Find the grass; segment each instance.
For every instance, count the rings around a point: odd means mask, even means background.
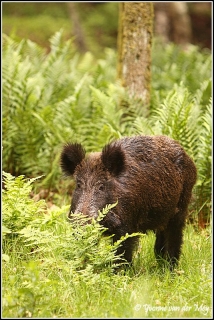
[[[139,279],[134,280],[138,292],[135,296],[135,308],[134,317],[151,317],[170,318],[174,317],[178,318],[185,317],[205,318],[211,316],[211,266],[211,241],[206,231],[202,232],[196,232],[190,224],[185,230],[184,237],[183,253],[178,268],[171,274],[169,270],[162,268],[157,268],[156,262],[151,252],[152,245],[150,241],[154,242],[154,237],[151,233],[147,241],[149,242],[148,251],[139,261],[146,267],[143,273],[139,275]],[[145,288],[145,292],[142,292],[142,288]]]
[[[135,253],[132,266],[125,265],[115,271],[116,256],[115,252],[120,244],[112,245],[110,239],[102,236],[104,229],[98,223],[86,224],[84,218],[77,215],[75,221],[68,223],[66,216],[70,205],[48,209],[43,200],[35,201],[28,197],[32,190],[32,184],[38,183],[37,179],[26,180],[24,176],[14,177],[4,172],[5,189],[3,191],[3,227],[2,284],[3,318],[172,318],[209,318],[212,314],[212,281],[211,277],[212,265],[211,226],[201,230],[188,223],[185,229],[183,249],[179,265],[173,272],[169,271],[164,262],[158,263],[155,258],[153,249],[155,237],[151,231],[146,235],[142,235],[139,246]],[[107,214],[109,208],[105,208],[101,215]]]
[[[183,250],[179,266],[172,274],[167,268],[158,266],[153,253],[154,235],[150,233],[141,239],[140,247],[136,254],[133,267],[123,269],[116,274],[105,272],[105,267],[99,273],[91,273],[90,264],[83,270],[76,271],[72,270],[70,261],[60,260],[59,252],[53,250],[52,255],[39,254],[41,255],[29,254],[28,247],[17,245],[16,240],[8,251],[10,251],[10,260],[3,263],[3,317],[55,317],[59,318],[68,317],[91,318],[95,317],[104,318],[112,317],[125,318],[169,318],[173,317],[180,318],[185,317],[206,318],[211,316],[211,243],[208,229],[197,233],[190,224],[185,230]]]

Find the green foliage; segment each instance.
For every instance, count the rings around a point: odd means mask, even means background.
[[[209,102],[211,91],[211,60],[212,58],[209,50],[200,51],[197,46],[189,46],[186,51],[183,50],[178,46],[172,43],[167,45],[163,45],[154,39],[152,55],[152,101],[159,99],[158,103],[165,98],[169,91],[173,88],[175,84],[182,85],[191,93],[195,96],[201,94],[201,98],[203,106],[206,106]]]
[[[4,2],[2,6],[2,25],[3,33],[9,35],[14,39],[19,40],[25,38],[29,39],[48,49],[48,51],[50,46],[49,41],[50,36],[62,28],[64,29],[63,37],[64,41],[74,36],[75,28],[73,21],[69,15],[70,11],[69,4],[66,2],[27,2],[22,4],[21,6],[17,3]],[[118,3],[110,2],[102,3],[96,2],[90,3],[84,2],[75,3],[74,11],[79,21],[85,44],[87,49],[98,57],[104,57],[103,48],[107,47],[115,49],[117,44],[118,14]]]
[[[31,178],[40,175],[46,176],[39,182],[42,187],[59,189],[62,184],[60,179],[59,158],[62,145],[68,141],[77,141],[83,144],[88,152],[101,150],[104,145],[113,139],[138,134],[166,134],[179,141],[194,160],[198,171],[198,178],[195,190],[196,196],[202,199],[197,206],[198,210],[206,201],[206,206],[210,211],[211,185],[211,104],[211,54],[205,51],[200,52],[197,47],[192,46],[187,51],[183,51],[172,43],[163,47],[158,42],[154,43],[152,58],[152,86],[150,112],[149,117],[145,115],[143,104],[129,96],[116,77],[116,55],[114,51],[109,49],[105,49],[105,59],[95,60],[94,56],[89,52],[81,56],[75,51],[72,41],[64,41],[62,37],[63,32],[59,31],[50,38],[50,52],[45,54],[43,49],[29,40],[18,42],[4,35],[3,40],[3,67],[2,71],[3,81],[3,169],[15,175],[24,174]]]
[[[14,174],[24,173],[33,176],[43,173],[49,174],[45,181],[50,184],[56,181],[58,156],[60,148],[65,141],[86,139],[86,147],[93,149],[98,134],[101,138],[97,148],[104,144],[109,136],[118,136],[110,121],[114,110],[122,94],[122,89],[110,83],[115,72],[112,65],[114,52],[106,51],[106,60],[101,60],[96,63],[91,55],[87,53],[82,59],[76,54],[72,54],[72,46],[70,41],[64,44],[61,41],[61,33],[59,32],[51,38],[51,52],[44,57],[43,52],[29,41],[22,41],[19,45],[6,36],[4,40],[4,50],[3,87],[3,134],[5,138],[3,144],[3,155],[4,169]],[[111,110],[106,109],[106,114],[101,125],[105,101],[110,95],[112,95]],[[98,106],[100,99],[102,99],[102,105]],[[91,86],[97,87],[93,90]]]
[[[82,315],[87,315],[87,302],[97,297],[103,292],[109,291],[109,285],[123,291],[128,279],[124,276],[123,281],[114,273],[114,269],[117,265],[115,252],[125,238],[112,245],[110,237],[103,237],[104,228],[96,222],[89,224],[87,218],[81,215],[76,215],[69,224],[65,217],[65,212],[68,211],[68,206],[48,212],[41,212],[41,201],[37,202],[29,198],[32,183],[35,179],[26,182],[22,176],[16,178],[4,173],[5,188],[3,196],[3,219],[5,235],[3,239],[4,257],[3,255],[4,264],[4,315],[20,317],[50,317],[59,312],[64,312],[64,296],[59,296],[57,292],[66,290],[71,304],[69,308],[71,314]],[[109,205],[100,214],[99,220],[103,218],[114,205]],[[85,301],[80,300],[79,294],[82,290],[86,296]],[[116,315],[116,309],[109,308],[107,312],[111,315]],[[11,269],[8,274],[7,269],[16,264],[16,273]],[[53,298],[56,300],[52,308],[49,308]],[[100,301],[98,305],[98,310],[103,305],[104,301]],[[17,237],[10,237],[11,232],[15,233]],[[94,315],[98,315],[96,309]],[[121,295],[120,291],[117,296]]]
[[[97,271],[111,262],[118,259],[115,255],[116,250],[124,238],[114,244],[106,245],[106,241],[101,241],[104,239],[108,241],[112,237],[102,237],[105,230],[98,222],[102,220],[111,208],[117,204],[107,205],[99,215],[97,220],[89,224],[89,219],[81,214],[73,215],[69,224],[65,216],[65,210],[68,211],[68,206],[45,213],[44,200],[36,202],[28,196],[32,189],[32,184],[37,178],[26,181],[23,176],[14,177],[9,174],[4,172],[4,182],[5,188],[3,191],[3,233],[5,242],[14,240],[9,235],[14,234],[24,240],[25,246],[30,247],[31,251],[45,253],[45,257],[49,254],[54,260],[53,252],[57,255],[60,260],[71,260],[71,268],[78,270],[84,269],[90,265]],[[110,263],[110,269],[107,271],[112,272],[112,267]],[[60,238],[63,233],[63,239]],[[51,258],[49,263],[53,262]]]
[[[4,174],[4,181],[6,188],[3,194],[3,220],[6,230],[10,227],[17,236],[11,238],[7,232],[3,239],[4,252],[2,270],[2,299],[3,305],[2,314],[4,318],[107,318],[163,317],[209,317],[211,313],[211,243],[210,239],[211,227],[199,233],[195,231],[191,225],[186,228],[183,251],[179,268],[172,272],[164,268],[158,268],[153,252],[154,236],[151,232],[146,236],[141,238],[141,245],[134,258],[133,266],[128,269],[122,269],[116,273],[113,272],[117,257],[113,256],[121,241],[112,246],[109,238],[105,238],[103,234],[104,228],[94,221],[87,225],[87,218],[79,215],[75,216],[73,220],[67,221],[65,216],[68,206],[51,210],[44,210],[43,203],[30,199],[29,195],[33,183],[38,183],[35,179],[29,181],[22,176],[15,178],[8,174]],[[12,213],[18,209],[15,223],[12,228],[7,217],[8,211]],[[103,218],[114,204],[106,207],[100,214],[99,219]],[[25,202],[25,209],[24,213],[19,210],[19,201],[22,208]],[[22,217],[26,214],[26,224]]]
[[[42,318],[67,317],[123,318],[142,317],[207,317],[211,315],[211,256],[210,227],[199,233],[189,224],[185,232],[183,251],[178,269],[171,273],[164,268],[158,268],[153,252],[154,235],[149,233],[148,237],[142,237],[140,247],[135,256],[133,266],[114,273],[118,258],[114,254],[123,239],[113,245],[110,237],[103,236],[105,229],[95,222],[88,224],[86,217],[78,215],[71,222],[66,219],[67,206],[48,211],[44,201],[35,202],[30,196],[34,185],[56,189],[61,187],[59,164],[59,156],[62,145],[69,140],[83,143],[87,151],[98,151],[111,139],[138,134],[163,134],[168,135],[179,141],[196,163],[198,174],[191,211],[194,223],[199,220],[201,213],[209,220],[211,203],[211,151],[212,133],[211,120],[212,116],[211,85],[211,56],[209,52],[200,51],[194,45],[184,52],[173,44],[163,46],[154,42],[152,61],[152,88],[150,112],[149,116],[145,116],[142,103],[129,97],[116,78],[116,53],[109,49],[104,50],[104,59],[96,60],[90,52],[81,56],[77,53],[71,40],[64,41],[63,34],[61,30],[50,38],[50,49],[48,53],[35,43],[29,40],[16,41],[8,36],[3,35],[3,65],[2,69],[3,91],[2,123],[3,127],[3,169],[11,174],[3,172],[5,188],[2,195],[3,211],[3,252],[2,257],[3,313],[3,317],[38,317]],[[107,213],[110,207],[106,207],[100,215],[100,220]],[[151,306],[146,312],[145,305]],[[92,25],[93,21],[89,19],[88,23]]]
[[[195,232],[192,225],[188,225],[185,230],[184,237],[183,253],[180,260],[179,268],[175,269],[173,274],[169,270],[158,268],[154,263],[154,254],[149,248],[153,245],[155,240],[153,234],[149,234],[147,242],[147,247],[142,248],[138,262],[144,262],[143,265],[146,266],[142,272],[142,266],[136,279],[134,279],[133,284],[132,300],[134,305],[134,318],[198,318],[210,318],[212,311],[212,304],[211,299],[212,293],[212,276],[211,249],[210,228],[201,233]],[[192,255],[194,251],[195,256]]]
[[[3,236],[9,234],[16,234],[25,227],[29,225],[35,218],[34,215],[38,213],[43,210],[45,206],[45,202],[41,200],[36,202],[28,196],[32,190],[32,183],[36,180],[41,177],[30,179],[26,182],[23,175],[16,178],[9,173],[3,172],[4,184],[4,188],[2,196],[3,206]]]
[[[31,225],[24,228],[18,233],[25,238],[25,244],[32,248],[37,247],[34,251],[43,253],[46,257],[50,256],[48,260],[46,260],[46,265],[49,267],[55,263],[58,258],[59,260],[59,264],[66,262],[73,271],[79,271],[87,269],[90,269],[92,273],[101,271],[105,268],[106,274],[111,274],[114,266],[117,264],[113,262],[119,258],[115,254],[116,250],[124,238],[113,245],[110,241],[110,237],[104,237],[103,234],[106,229],[99,225],[97,221],[89,222],[89,218],[79,215],[73,215],[69,224],[64,215],[67,206],[61,209],[55,210],[44,217],[34,220]],[[112,206],[108,206],[103,211],[102,215],[105,216]],[[63,233],[63,238],[60,237]]]

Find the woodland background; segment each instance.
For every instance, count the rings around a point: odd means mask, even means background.
[[[2,313],[4,318],[76,318],[109,318],[196,317],[203,318],[212,317],[212,245],[211,240],[212,218],[211,214],[212,176],[212,106],[211,2],[192,2],[154,3],[154,34],[151,58],[151,96],[149,109],[145,110],[143,102],[130,97],[117,75],[118,3],[91,3],[3,2],[2,45],[2,161],[3,165],[2,216],[2,300],[3,304]],[[114,254],[120,243],[113,245],[110,240],[102,237],[103,229],[96,223],[80,227],[81,217],[73,224],[67,222],[67,215],[75,182],[63,179],[59,164],[60,152],[65,141],[78,141],[85,146],[86,151],[99,151],[109,140],[135,134],[166,134],[179,141],[196,163],[198,176],[189,210],[189,216],[184,235],[184,245],[179,265],[171,274],[164,261],[157,262],[153,253],[154,233],[143,234],[132,266],[122,268],[118,273],[114,273],[115,259]],[[105,208],[103,214],[109,209]]]
[[[110,2],[78,2],[54,2],[50,3],[40,2],[36,2],[14,3],[16,2],[2,2],[2,16],[3,20],[2,29],[5,34],[12,35],[17,39],[28,38],[42,46],[49,48],[49,38],[62,27],[64,30],[64,39],[68,39],[75,34],[76,40],[76,44],[79,50],[84,51],[89,50],[98,57],[103,56],[103,48],[108,47],[113,49],[117,49],[118,17],[119,8],[118,3]],[[161,36],[164,42],[171,41],[177,43],[183,43],[188,42],[203,48],[207,48],[211,49],[212,2],[174,2],[170,3],[164,2],[154,2],[154,11],[155,15],[154,28],[155,36]]]
[[[104,134],[101,123],[106,116],[102,114],[96,115],[96,121],[91,113],[89,100],[98,99],[98,89],[103,91],[100,95],[104,94],[109,81],[117,81],[117,44],[119,17],[119,4],[112,2],[88,2],[80,3],[70,2],[58,3],[32,2],[27,3],[3,2],[2,6],[3,12],[3,32],[16,42],[9,44],[12,50],[15,43],[21,43],[16,49],[17,55],[17,65],[12,71],[10,60],[16,59],[8,55],[9,68],[5,62],[3,77],[6,73],[7,84],[3,87],[6,93],[2,112],[7,116],[3,118],[3,169],[15,175],[22,174],[33,177],[37,174],[45,174],[43,196],[49,196],[52,189],[60,191],[59,173],[56,166],[60,147],[64,140],[73,139],[74,131],[77,139],[79,130],[82,140],[90,140],[86,147],[89,150],[101,148],[111,135],[108,131]],[[147,110],[140,101],[126,102],[127,98],[117,96],[118,102],[114,102],[121,108],[117,123],[120,134],[131,134],[130,130],[121,129],[119,117],[123,117],[123,122],[130,126],[136,122],[143,114],[145,123],[140,132],[145,132],[149,122],[152,118],[154,109],[165,111],[161,106],[164,96],[162,88],[172,89],[175,84],[182,80],[184,70],[192,74],[186,87],[194,95],[200,82],[206,81],[203,71],[202,61],[198,62],[198,71],[194,74],[197,54],[192,52],[192,60],[188,66],[189,52],[197,50],[206,60],[211,48],[211,2],[154,2],[154,21],[153,26],[154,32],[152,60],[152,82],[160,82],[152,84],[151,94],[150,119],[146,116]],[[72,121],[67,124],[53,114],[58,108],[52,107],[56,102],[67,105],[68,109],[71,103],[64,98],[71,99],[73,89],[77,91],[78,98],[90,96],[85,106],[78,107],[79,113],[69,117],[77,117],[75,126]],[[197,141],[197,136],[192,131],[192,140],[186,135],[174,134],[174,138],[178,138],[190,152],[190,155],[194,153],[190,144],[194,144],[193,140]],[[205,195],[210,185],[211,173],[203,174],[206,179],[199,174],[199,180],[206,190],[200,191],[202,199],[199,206],[203,206]],[[76,83],[66,75],[66,64],[60,66],[59,59],[68,59],[72,56],[73,71]],[[27,82],[33,77],[39,88],[45,81],[49,88],[31,95],[32,88],[28,88]],[[38,75],[39,65],[44,66],[43,78],[49,77],[39,84],[35,79]],[[50,126],[48,116],[55,119],[55,132],[51,138]],[[86,121],[93,122],[97,142],[92,142],[94,134],[86,125]],[[208,101],[210,84],[206,84],[207,88],[202,89],[208,97],[203,101],[204,109]],[[177,71],[173,71],[167,64],[167,54],[171,55],[169,64],[176,65]],[[158,78],[158,73],[163,66],[166,72],[163,79]],[[94,86],[92,94],[84,92],[89,84]],[[11,101],[16,103],[17,99],[22,101],[22,106],[19,101],[16,109],[11,108]],[[24,64],[22,69],[16,73],[20,59],[19,54]],[[201,157],[195,151],[194,159],[197,163]],[[45,55],[49,56],[46,62],[50,67],[43,65]],[[103,113],[109,113],[107,100]],[[10,74],[14,78],[15,84],[11,83],[8,78]],[[34,132],[28,125],[35,121]],[[203,164],[208,168],[203,170],[209,172],[210,164]],[[25,128],[20,127],[19,121],[25,123]],[[176,45],[177,49],[169,49],[171,45]],[[175,131],[181,130],[179,122]],[[165,133],[171,135],[169,126]],[[30,59],[28,63],[24,62],[28,55]],[[38,131],[41,124],[43,135]],[[42,101],[46,90],[48,96]],[[206,150],[210,150],[208,139]],[[66,108],[64,107],[64,118],[66,118]],[[107,64],[112,64],[107,72]],[[101,134],[97,135],[97,125]],[[155,44],[160,51],[156,53]],[[139,133],[139,128],[137,132],[133,130],[132,134]],[[23,43],[24,39],[28,39],[28,43]],[[58,139],[54,138],[58,130]],[[59,105],[60,114],[63,107]],[[30,107],[32,99],[34,107]],[[94,79],[89,79],[89,73]],[[18,140],[20,145],[15,146]],[[11,91],[12,86],[15,97]],[[37,49],[33,42],[37,43]],[[62,49],[64,43],[66,48]],[[168,113],[170,108],[166,107]],[[132,110],[130,114],[129,106]],[[58,45],[57,49],[53,48]]]

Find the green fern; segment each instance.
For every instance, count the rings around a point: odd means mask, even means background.
[[[211,190],[211,175],[212,167],[211,169],[212,157],[212,122],[211,124],[212,118],[212,103],[210,100],[209,106],[208,104],[205,111],[203,114],[200,119],[200,135],[198,138],[198,150],[197,159],[195,159],[198,169],[199,178],[197,182],[198,186],[207,189],[207,188]]]
[[[23,175],[16,178],[9,173],[3,172],[3,179],[4,187],[2,201],[3,199],[3,223],[4,227],[12,233],[17,235],[19,231],[28,225],[35,219],[35,215],[39,213],[45,206],[45,204],[42,200],[36,203],[33,199],[30,199],[29,195],[32,190],[32,186],[33,182],[41,177],[34,178],[27,181],[26,180]]]
[[[164,50],[160,50],[161,44],[154,43],[152,58],[152,66],[151,103],[149,117],[140,101],[131,98],[116,78],[116,55],[114,51],[109,49],[105,50],[105,59],[96,60],[91,53],[87,53],[81,57],[74,49],[72,41],[62,42],[62,31],[58,31],[50,40],[51,51],[45,55],[44,50],[29,40],[17,42],[3,35],[3,115],[2,119],[3,129],[3,169],[17,175],[25,174],[31,177],[43,174],[46,176],[40,183],[49,188],[58,186],[60,175],[58,160],[61,148],[66,141],[77,141],[83,143],[88,152],[101,150],[104,145],[113,139],[137,134],[168,135],[180,142],[188,153],[195,161],[198,171],[198,181],[197,185],[207,190],[208,199],[211,193],[209,189],[211,178],[210,168],[211,164],[210,152],[211,148],[211,114],[208,107],[211,95],[211,55],[207,52],[200,52],[197,47],[192,46],[187,52],[172,44],[164,46]]]

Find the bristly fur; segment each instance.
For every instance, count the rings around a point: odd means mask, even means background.
[[[64,147],[61,159],[62,168],[64,172],[74,176],[76,187],[73,192],[70,212],[83,214],[92,218],[97,219],[98,211],[103,209],[108,204],[117,203],[100,222],[106,229],[106,234],[113,235],[113,241],[115,242],[125,235],[140,232],[145,233],[149,230],[153,230],[156,234],[154,249],[156,257],[165,259],[169,261],[172,270],[179,260],[183,239],[183,232],[188,212],[188,205],[190,201],[193,187],[197,178],[197,171],[194,163],[178,142],[166,136],[137,136],[123,138],[105,145],[101,152],[91,153],[85,158],[85,150],[78,144],[71,144]],[[127,238],[118,249],[117,254],[124,253],[124,257],[128,262],[132,262],[133,252],[138,240],[138,236]]]
[[[63,172],[66,176],[70,176],[73,175],[74,172],[76,167],[85,157],[85,151],[81,144],[76,143],[70,144],[72,143],[67,143],[63,148],[61,155],[60,164]]]

